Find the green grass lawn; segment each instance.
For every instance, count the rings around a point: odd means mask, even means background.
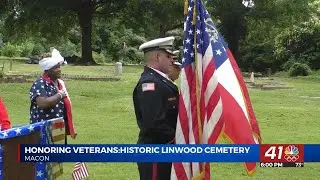
[[[66,82],[71,97],[73,108],[74,121],[78,135],[76,140],[69,140],[70,143],[107,144],[135,143],[137,139],[138,128],[136,124],[132,100],[132,92],[143,68],[138,66],[134,67],[126,66],[123,69],[124,73],[120,81],[114,82],[99,82],[70,80]],[[264,143],[320,143],[319,128],[319,115],[320,99],[304,97],[299,96],[320,97],[320,78],[313,76],[310,78],[298,78],[294,79],[284,78],[276,78],[275,81],[283,82],[293,87],[292,89],[282,90],[263,91],[255,89],[250,91],[250,95],[257,118],[259,122]],[[9,112],[13,125],[21,125],[28,124],[29,106],[29,93],[30,83],[23,84],[0,84],[0,96],[3,97]],[[115,179],[124,180],[138,179],[138,173],[136,163],[88,163],[88,168],[90,175],[90,179]],[[316,179],[320,174],[320,164],[312,163],[306,163],[304,168],[257,168],[256,174],[251,178],[258,179]],[[247,179],[243,165],[238,163],[212,163],[212,179]],[[67,66],[62,68],[63,72],[69,74],[104,75],[114,75],[114,66],[94,66],[90,67],[72,66]],[[40,72],[39,66],[19,63],[13,63],[13,72],[9,72],[6,68],[6,73],[22,74],[33,72]],[[74,163],[65,163],[63,179],[71,179],[71,173]]]

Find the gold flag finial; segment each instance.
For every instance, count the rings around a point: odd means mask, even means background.
[[[187,15],[188,11],[188,0],[185,0],[184,5],[184,15]]]

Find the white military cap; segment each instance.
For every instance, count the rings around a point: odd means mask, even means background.
[[[178,66],[182,66],[182,64],[180,62],[176,61],[174,62],[173,63],[173,64]]]
[[[169,36],[171,37],[160,38],[149,41],[140,45],[139,50],[145,52],[156,50],[164,50],[173,55],[173,43],[175,39],[173,36]]]
[[[179,61],[175,61],[174,63],[173,61],[173,64],[178,66],[182,66],[182,65]]]
[[[174,57],[175,59],[179,57],[179,55],[180,51],[178,50],[174,51],[173,50]],[[182,64],[178,61],[177,60],[173,62],[173,64],[178,66],[182,66]]]
[[[178,56],[180,51],[179,50],[175,50],[174,52],[173,50],[173,54],[176,56]]]

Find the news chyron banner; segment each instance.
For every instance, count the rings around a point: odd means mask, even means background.
[[[18,160],[20,162],[259,162],[261,167],[304,167],[304,162],[320,162],[320,144],[264,144],[260,145],[226,144],[217,144],[211,145],[207,144],[195,145],[180,145],[138,144],[98,144],[100,145],[86,144],[58,145],[42,145],[20,144]]]

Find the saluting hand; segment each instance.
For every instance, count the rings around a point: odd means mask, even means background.
[[[65,91],[63,90],[58,90],[58,94],[62,95],[61,96],[61,99],[65,98],[67,96]]]

